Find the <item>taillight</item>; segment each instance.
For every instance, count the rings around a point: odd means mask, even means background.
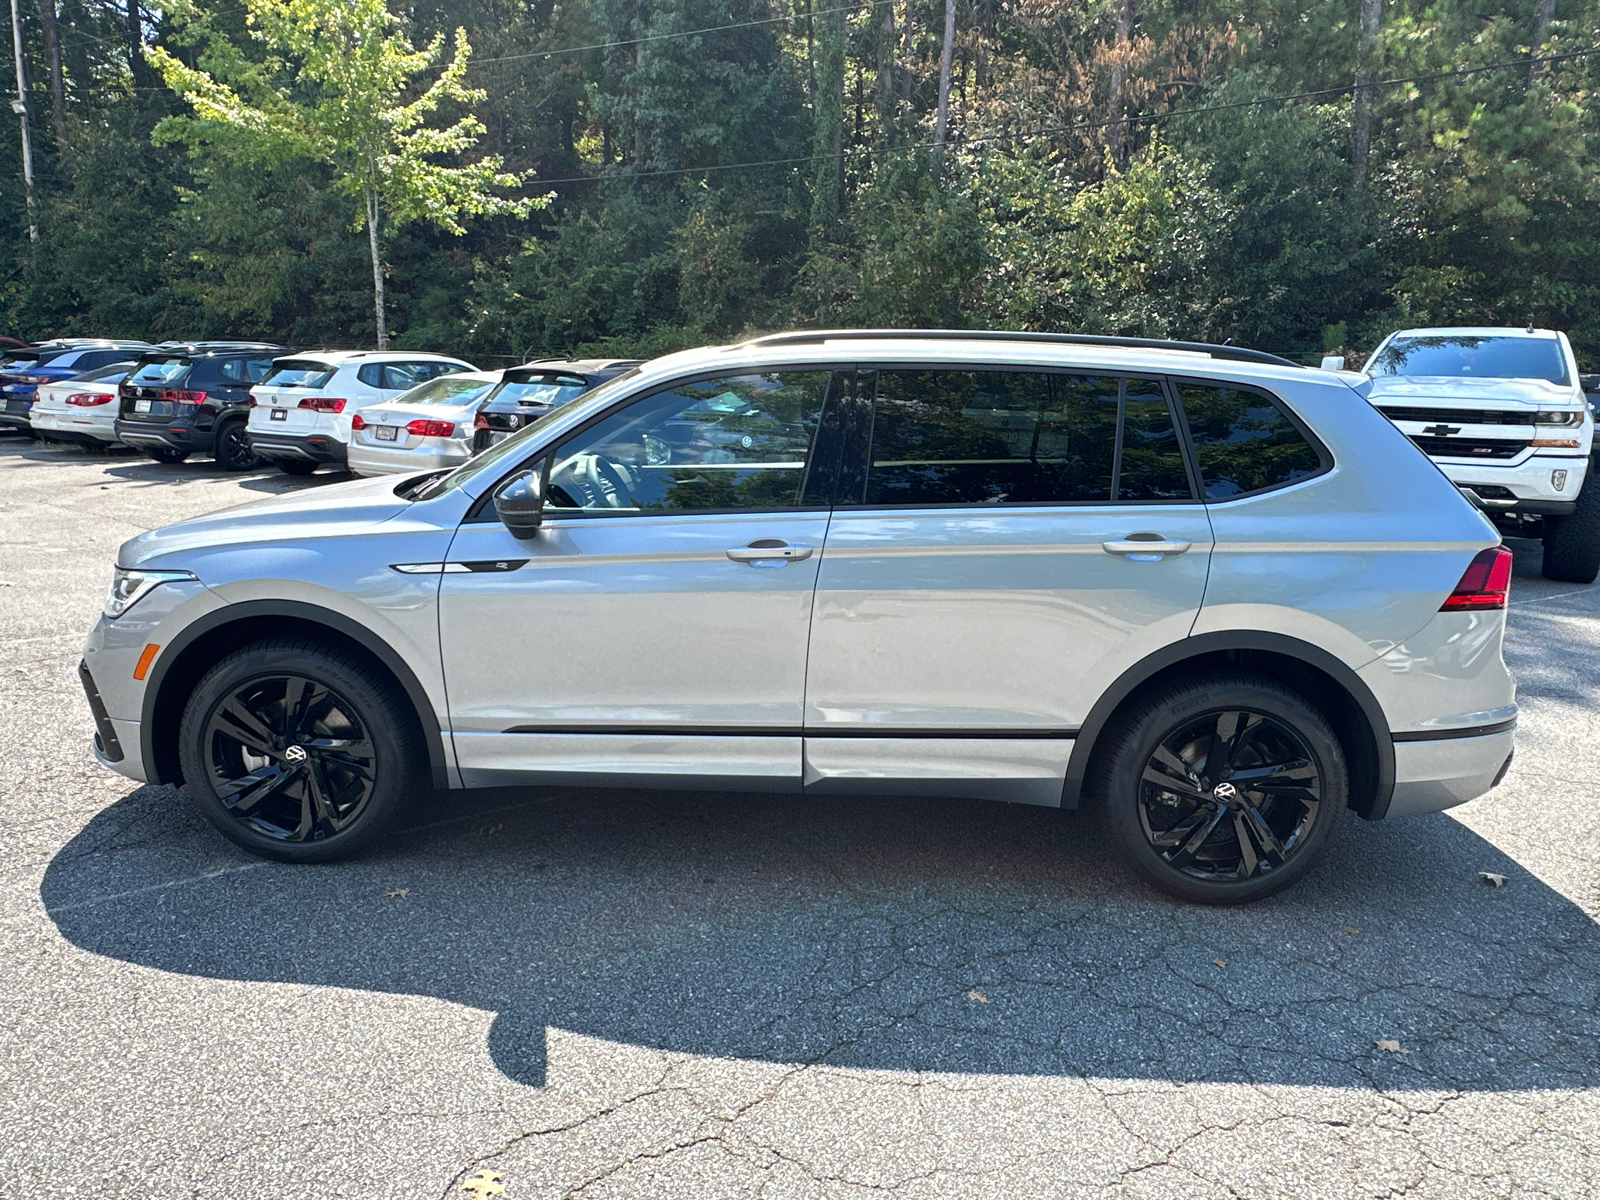
[[[486,416],[482,413],[478,413],[474,420],[474,429],[488,429],[489,425]]]
[[[259,402],[254,395],[250,395],[247,400],[247,405],[252,408],[257,407]]]
[[[299,401],[298,407],[318,412],[336,414],[341,413],[347,402],[345,398],[308,397]]]
[[[1495,610],[1505,608],[1512,565],[1512,552],[1502,545],[1483,550],[1474,557],[1454,590],[1441,606],[1441,611]]]
[[[103,405],[111,402],[114,398],[113,394],[98,393],[73,393],[66,398],[65,403],[69,405],[85,407]]]
[[[203,390],[181,389],[162,389],[159,394],[159,399],[197,405],[205,401],[207,393]]]
[[[455,430],[455,425],[451,422],[428,419],[417,419],[408,423],[406,429],[409,434],[426,437],[453,437]]]
[[[352,419],[352,430],[357,431],[364,429],[367,425],[360,413],[356,413]]]

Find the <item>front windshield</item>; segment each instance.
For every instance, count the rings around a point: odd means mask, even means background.
[[[1558,384],[1570,383],[1561,343],[1554,337],[1525,337],[1461,334],[1439,334],[1391,338],[1367,366],[1368,373],[1379,375],[1542,380]]]
[[[410,497],[415,500],[428,500],[464,485],[484,472],[491,472],[508,460],[513,461],[540,432],[567,411],[567,405],[551,411],[505,439],[471,458],[459,468],[430,482]],[[628,391],[641,369],[634,368],[586,392],[585,400],[617,396]]]
[[[588,388],[586,381],[571,376],[546,375],[504,380],[489,398],[489,403],[495,403],[560,407],[582,395]]]
[[[418,386],[403,394],[390,403],[398,405],[444,405],[459,406],[469,403],[495,386],[492,381],[455,376],[441,377]]]

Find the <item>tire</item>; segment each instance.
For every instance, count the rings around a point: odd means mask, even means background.
[[[191,451],[165,447],[147,449],[146,452],[149,457],[158,462],[166,464],[176,464],[184,462],[190,456]]]
[[[1210,904],[1238,904],[1260,899],[1288,887],[1312,869],[1341,825],[1348,802],[1348,774],[1342,746],[1324,718],[1302,696],[1270,677],[1246,672],[1161,685],[1124,712],[1097,753],[1090,781],[1102,826],[1128,864],[1151,885],[1181,900]],[[1228,782],[1269,766],[1280,766],[1271,789]],[[1217,737],[1228,740],[1218,773],[1229,772],[1224,778],[1212,779],[1208,760]]]
[[[190,796],[205,817],[228,839],[259,856],[299,864],[347,858],[368,849],[403,812],[410,797],[425,790],[415,715],[395,683],[357,655],[314,639],[288,637],[260,641],[227,655],[202,678],[187,701],[180,724],[180,759]]]
[[[1570,515],[1545,518],[1542,573],[1545,578],[1555,581],[1585,584],[1593,583],[1600,574],[1600,483],[1596,477],[1596,467],[1591,463],[1577,498],[1575,511]]]
[[[298,459],[279,459],[276,464],[279,469],[292,476],[306,476],[312,474],[320,464],[313,461]]]
[[[236,418],[219,423],[215,431],[213,457],[218,466],[226,471],[239,472],[250,470],[261,465],[261,457],[255,453],[249,442],[244,418]]]

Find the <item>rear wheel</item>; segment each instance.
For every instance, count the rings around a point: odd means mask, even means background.
[[[191,451],[165,447],[158,447],[145,450],[149,457],[158,462],[168,464],[176,464],[185,461],[190,455]]]
[[[1162,686],[1127,713],[1098,757],[1092,786],[1104,827],[1127,861],[1148,882],[1179,899],[1214,904],[1242,903],[1262,898],[1293,884],[1313,867],[1341,823],[1348,800],[1348,776],[1342,748],[1325,719],[1300,696],[1271,677],[1241,673]]]
[[[283,471],[293,476],[305,476],[314,472],[319,464],[314,461],[299,459],[279,459],[276,465]]]
[[[222,469],[230,471],[247,471],[260,465],[261,460],[250,445],[245,420],[236,418],[222,423],[216,430],[213,454],[216,462]]]
[[[270,639],[247,646],[223,659],[204,676],[187,702],[180,725],[180,756],[189,793],[206,818],[229,839],[260,856],[291,862],[318,862],[347,857],[368,848],[403,810],[407,797],[421,787],[413,715],[398,688],[370,665],[341,649],[302,639]]]
[[[1600,485],[1592,463],[1577,498],[1575,511],[1570,515],[1545,518],[1544,525],[1542,574],[1549,580],[1585,584],[1592,583],[1600,574]]]

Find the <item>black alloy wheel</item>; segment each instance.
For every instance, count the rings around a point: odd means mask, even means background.
[[[236,418],[220,424],[215,434],[213,454],[215,461],[222,469],[230,471],[248,471],[261,465],[261,459],[252,448],[248,438],[246,420]]]
[[[373,665],[335,647],[296,639],[274,639],[243,648],[218,663],[197,686],[185,709],[180,730],[180,753],[188,790],[209,820],[231,840],[261,855],[288,861],[324,861],[352,854],[369,845],[394,818],[418,786],[415,721],[401,693]]]
[[[1217,680],[1194,680],[1161,688],[1130,711],[1099,760],[1095,782],[1103,822],[1131,865],[1153,885],[1180,898],[1211,903],[1236,903],[1261,898],[1287,886],[1310,870],[1341,822],[1349,795],[1343,748],[1324,718],[1302,696],[1270,677],[1240,674]]]
[[[191,451],[167,447],[154,447],[145,450],[149,457],[158,462],[166,464],[176,464],[184,462],[190,455]]]

